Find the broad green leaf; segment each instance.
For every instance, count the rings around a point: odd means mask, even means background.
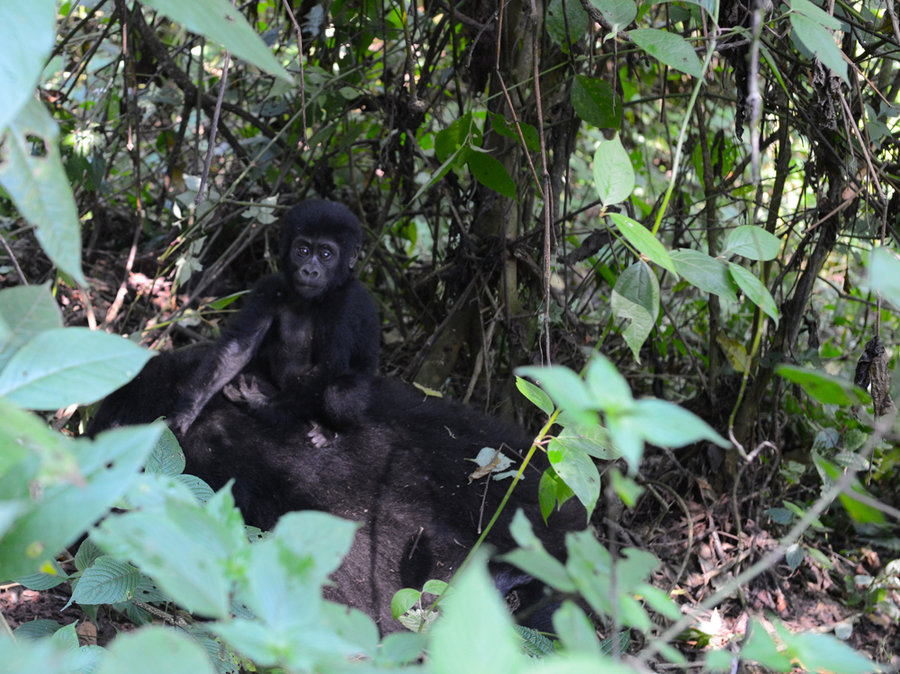
[[[772,318],[777,326],[779,319],[778,311],[774,299],[766,288],[759,279],[748,270],[741,266],[733,262],[729,262],[728,267],[731,277],[737,284],[747,297],[765,313]]]
[[[844,60],[842,52],[835,42],[835,37],[823,24],[804,14],[792,12],[790,16],[791,24],[793,28],[792,39],[797,41],[809,52],[813,54],[827,67],[840,77],[844,82],[848,84],[847,64]]]
[[[184,471],[186,463],[184,454],[172,431],[166,428],[156,446],[147,461],[145,467],[146,473],[156,473],[171,476],[179,475]]]
[[[748,259],[762,261],[774,259],[781,250],[781,242],[777,237],[760,227],[752,225],[741,225],[729,231],[724,244],[723,256],[734,255],[739,255]]]
[[[490,120],[493,130],[501,136],[512,139],[520,143],[523,137],[527,150],[536,151],[540,150],[540,141],[536,128],[532,125],[519,120],[518,127],[512,122],[507,121],[502,115],[495,113],[489,113]],[[522,136],[518,135],[521,128]]]
[[[40,591],[47,590],[69,580],[69,576],[65,573],[57,561],[53,560],[50,564],[47,570],[13,579],[18,583],[29,589]]]
[[[484,557],[477,557],[455,582],[457,591],[443,602],[444,616],[432,627],[429,669],[436,674],[493,674],[522,671],[525,662],[508,611],[487,573]]]
[[[34,91],[55,38],[56,1],[52,0],[37,0],[31,3],[11,2],[0,2],[0,42],[3,46],[3,58],[0,62],[0,133],[28,101],[34,97]]]
[[[17,639],[37,639],[51,636],[60,629],[60,623],[54,620],[46,619],[37,619],[22,624],[13,631]]]
[[[594,155],[593,162],[593,168],[594,184],[603,206],[617,204],[630,197],[635,185],[635,177],[633,168],[629,157],[621,142],[620,136],[616,134],[611,140],[604,140],[600,141]]]
[[[549,444],[547,450],[547,456],[557,475],[571,488],[575,495],[586,508],[588,519],[596,506],[599,497],[601,484],[599,475],[596,466],[590,456],[574,444],[569,445],[555,437]]]
[[[802,14],[828,29],[836,31],[841,29],[841,23],[837,18],[829,14],[823,9],[808,0],[790,0],[790,7],[793,12]]]
[[[155,443],[162,429],[161,424],[112,430],[101,434],[93,441],[82,439],[70,442],[81,473],[71,476],[71,481],[60,482],[43,490],[40,500],[34,502],[28,512],[19,517],[0,541],[0,578],[14,578],[39,571],[64,547],[70,544],[82,534],[115,503],[137,478],[140,467]]]
[[[131,565],[108,556],[102,556],[96,560],[92,566],[85,570],[74,590],[72,596],[72,600],[80,604],[92,605],[109,604],[124,602],[130,600],[141,579],[141,573]]]
[[[598,10],[610,26],[610,34],[604,37],[604,41],[613,37],[630,24],[635,18],[637,14],[637,6],[633,0],[590,0],[591,4]]]
[[[703,440],[708,440],[726,449],[732,445],[720,435],[707,423],[691,412],[673,403],[655,398],[644,398],[636,402],[631,413],[645,440],[653,444],[665,447],[676,448]]]
[[[900,310],[900,261],[895,250],[888,248],[877,248],[872,251],[869,257],[868,268],[868,284],[871,289],[878,292],[894,305],[895,309]]]
[[[877,500],[863,487],[859,480],[854,478],[849,491],[845,490],[839,497],[842,504],[849,514],[856,522],[867,523],[881,523],[885,521],[884,514],[877,508],[853,498],[854,492],[867,497],[873,501]],[[819,455],[815,455],[814,460],[816,466],[826,474],[831,481],[837,481],[844,474],[844,469]]]
[[[593,78],[586,75],[577,74],[573,82],[570,97],[573,108],[578,116],[587,123],[602,129],[617,129],[621,128],[622,108],[621,98],[606,81],[600,78]]]
[[[564,0],[551,0],[547,9],[544,26],[548,34],[555,43],[561,48],[562,52],[568,54],[570,50],[570,45],[578,41],[587,34],[590,23],[588,15],[579,2]]]
[[[115,557],[129,559],[142,571],[151,576],[166,595],[178,598],[179,603],[190,611],[206,617],[224,617],[230,614],[230,587],[226,573],[230,560],[249,544],[245,540],[236,541],[229,528],[197,504],[170,501],[154,509],[134,511],[114,517],[109,517],[90,535],[99,546]],[[178,554],[160,555],[161,550],[178,551]]]
[[[778,621],[772,621],[780,639],[787,647],[787,654],[799,660],[807,671],[820,671],[839,672],[843,674],[867,674],[877,670],[875,663],[832,635],[812,632],[793,632]]]
[[[378,649],[375,660],[376,664],[390,668],[398,668],[402,665],[410,664],[420,657],[426,645],[424,634],[404,632],[396,632],[386,636]]]
[[[575,592],[575,587],[568,575],[564,566],[561,562],[547,552],[539,538],[533,532],[532,524],[521,510],[517,510],[510,525],[510,532],[518,547],[511,552],[501,556],[502,560],[511,563],[560,592],[570,593]]]
[[[135,631],[120,634],[112,642],[97,674],[120,674],[125,671],[131,674],[158,674],[163,671],[172,674],[184,673],[199,674],[214,674],[215,671],[204,649],[182,631],[160,626],[147,626]]]
[[[639,253],[674,274],[678,273],[669,253],[658,239],[640,223],[622,213],[609,213],[608,215],[620,232]]]
[[[474,178],[479,182],[490,189],[508,198],[517,200],[516,186],[503,164],[490,154],[473,147],[468,154],[466,162]]]
[[[679,35],[664,30],[648,28],[628,30],[629,37],[642,49],[665,65],[698,78],[703,75],[703,66],[690,43]]]
[[[3,664],[4,670],[12,673],[69,674],[73,672],[92,671],[79,668],[80,660],[79,651],[69,651],[45,638],[36,639],[28,638],[29,634],[24,634],[24,638],[12,639],[5,631],[0,636],[0,660]],[[35,634],[46,635],[46,630]],[[50,627],[45,622],[43,626]]]
[[[472,113],[465,114],[434,135],[434,145],[435,155],[439,161],[444,162],[464,148],[468,147],[474,141],[469,135],[478,128],[472,124]],[[480,142],[476,137],[475,142]]]
[[[578,422],[588,426],[596,422],[597,418],[592,406],[591,397],[584,382],[570,369],[560,366],[543,367],[533,366],[517,367],[515,372],[518,376],[529,377],[535,380],[540,387],[551,397],[557,407],[563,410]]]
[[[866,393],[848,380],[823,372],[786,364],[776,367],[776,374],[792,382],[800,385],[808,395],[825,404],[834,404],[844,406],[867,403],[870,399]]]
[[[588,426],[580,426],[574,422],[566,424],[556,437],[566,445],[573,445],[595,458],[606,461],[613,460],[619,457],[619,453],[615,449],[606,429],[598,425]]]
[[[677,272],[693,285],[705,292],[718,295],[733,302],[737,301],[734,282],[729,275],[727,266],[723,261],[696,250],[683,248],[671,252],[670,256],[674,263]]]
[[[395,592],[391,600],[391,610],[392,616],[395,620],[405,613],[411,608],[416,605],[421,597],[421,591],[410,588],[404,588]]]
[[[643,431],[637,418],[626,412],[616,414],[606,414],[605,422],[615,447],[627,463],[630,475],[635,475],[642,459],[644,446]]]
[[[270,50],[256,33],[241,13],[226,0],[192,0],[188,2],[181,0],[144,0],[144,4],[153,8],[186,27],[190,31],[204,36],[220,44],[236,56],[289,84],[294,84],[294,79],[278,62]]]
[[[538,387],[530,382],[520,377],[516,377],[516,385],[520,393],[547,415],[551,415],[555,409],[552,401],[546,393]]]
[[[636,481],[620,472],[615,466],[610,471],[610,479],[613,489],[625,505],[630,508],[635,506],[639,497],[645,491],[644,487],[640,486]]]
[[[0,321],[8,330],[0,346],[0,371],[2,371],[8,361],[15,352],[40,332],[63,327],[62,316],[58,306],[51,296],[47,285],[39,286],[20,286],[8,288],[0,292]]]
[[[630,408],[633,400],[630,387],[625,379],[616,369],[610,360],[601,354],[595,354],[587,366],[585,373],[585,379],[592,407],[608,413],[613,413]]]
[[[653,270],[641,259],[631,265],[618,277],[610,299],[610,306],[617,319],[626,319],[630,322],[622,334],[630,349],[636,362],[640,362],[640,350],[655,325],[659,310],[659,283]]]
[[[123,385],[135,377],[153,353],[122,337],[86,328],[74,327],[49,330],[36,335],[12,356],[0,374],[0,395],[26,408],[44,410],[58,409],[74,403],[87,404],[95,402]]]
[[[422,592],[438,596],[443,594],[448,591],[449,585],[446,581],[435,579],[430,579],[424,583]]]
[[[35,234],[44,251],[60,269],[82,285],[87,285],[81,266],[81,235],[78,214],[70,186],[59,153],[57,124],[37,98],[31,98],[10,122],[5,134],[0,128],[0,185],[5,189],[22,216],[36,227]]]
[[[590,654],[599,657],[601,653],[600,645],[595,628],[583,610],[570,600],[566,600],[558,610],[552,616],[553,625],[566,651],[571,653],[580,652]]]
[[[575,495],[565,482],[553,471],[552,467],[548,467],[542,474],[539,484],[538,495],[541,512],[545,525],[550,517],[558,503],[559,507]]]

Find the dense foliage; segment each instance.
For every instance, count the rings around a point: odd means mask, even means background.
[[[307,671],[419,667],[437,671],[616,670],[691,656],[718,670],[741,658],[775,669],[869,671],[873,664],[834,637],[852,638],[886,664],[898,655],[897,462],[890,375],[900,296],[900,264],[891,250],[900,206],[894,121],[900,79],[894,66],[900,26],[892,3],[635,2],[606,0],[490,3],[252,2],[234,8],[225,0],[1,4],[0,233],[6,257],[0,271],[0,577],[40,590],[65,583],[88,616],[107,604],[143,627],[102,649],[79,645],[74,626],[37,620],[0,639],[0,655],[20,671],[117,671],[141,661],[151,671],[236,671],[239,666]],[[321,587],[353,538],[353,525],[316,513],[289,514],[267,538],[245,528],[227,490],[216,492],[187,475],[172,436],[160,424],[75,440],[93,403],[132,377],[150,355],[132,342],[163,349],[213,335],[235,297],[276,264],[274,223],[283,209],[313,194],[342,201],[363,217],[367,232],[362,275],[379,302],[383,323],[383,371],[541,428],[532,451],[547,451],[552,467],[540,482],[542,506],[577,497],[592,513],[595,530],[572,536],[565,565],[549,557],[522,521],[509,559],[568,597],[554,618],[559,648],[536,633],[515,633],[478,556],[440,602],[441,617],[427,633],[394,635],[380,644],[372,621],[321,600]],[[808,579],[846,610],[835,620],[805,621],[818,632],[796,633],[774,595],[790,589]],[[394,611],[428,625],[430,600],[444,590],[433,585],[399,593]],[[712,609],[737,591],[752,619],[730,632]]]

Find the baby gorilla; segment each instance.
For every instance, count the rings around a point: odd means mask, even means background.
[[[337,429],[360,414],[367,404],[368,384],[377,366],[380,339],[378,313],[366,289],[353,275],[362,241],[362,228],[357,218],[342,204],[321,200],[308,200],[292,208],[282,219],[280,241],[281,273],[264,278],[255,286],[244,309],[229,322],[218,342],[209,351],[181,395],[171,422],[172,429],[183,437],[212,397],[222,390],[232,401],[247,403],[253,409],[278,415],[300,410],[307,419],[319,418]]]

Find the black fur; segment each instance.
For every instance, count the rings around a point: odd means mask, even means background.
[[[358,219],[342,204],[312,199],[293,207],[281,222],[281,273],[264,278],[256,286],[242,311],[231,321],[183,390],[171,422],[172,428],[183,437],[210,399],[224,389],[232,401],[241,402],[262,414],[271,409],[267,402],[278,395],[285,406],[304,409],[307,418],[318,416],[338,427],[365,407],[369,378],[374,374],[377,364],[380,339],[378,315],[370,295],[353,275],[362,239],[362,230]]]
[[[420,588],[428,578],[449,579],[457,569],[494,512],[510,482],[482,478],[468,482],[477,465],[471,461],[483,446],[500,447],[512,458],[525,455],[531,438],[517,427],[458,404],[426,396],[407,384],[376,377],[370,382],[371,395],[364,421],[341,433],[309,421],[300,412],[292,417],[283,409],[275,425],[221,395],[214,396],[183,439],[188,471],[218,488],[234,477],[234,495],[247,523],[270,529],[282,513],[303,509],[323,510],[361,524],[350,553],[333,577],[335,585],[327,591],[330,598],[360,609],[375,619],[384,634],[401,628],[389,615],[392,593],[403,587]],[[93,422],[91,432],[128,423],[147,422],[169,412],[172,388],[203,358],[197,348],[158,356],[149,362],[137,379],[105,400]],[[539,451],[487,541],[498,552],[514,547],[507,528],[516,509],[523,509],[549,552],[563,558],[565,531],[584,528],[585,510],[572,502],[551,516],[549,529],[541,519],[537,498],[540,470],[547,465]],[[525,611],[541,604],[543,589],[528,576],[506,564],[491,564],[496,583],[503,595],[515,594]],[[537,611],[529,623],[546,629],[548,611]]]

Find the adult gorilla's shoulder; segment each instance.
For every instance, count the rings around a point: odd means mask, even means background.
[[[509,483],[485,478],[469,481],[477,466],[472,460],[484,446],[500,449],[513,460],[525,455],[532,439],[521,428],[455,403],[431,397],[401,382],[375,377],[363,422],[336,433],[297,413],[294,417],[255,415],[219,394],[210,401],[182,441],[189,473],[199,476],[217,490],[233,478],[235,499],[248,523],[270,529],[284,512],[305,509],[323,510],[361,524],[351,551],[335,575],[331,598],[358,608],[378,620],[383,633],[400,627],[389,615],[392,593],[403,587],[419,587],[431,577],[449,581],[499,505]],[[138,379],[111,396],[100,408],[91,432],[115,425],[148,421],[166,414],[180,384],[200,358],[190,350],[161,355],[150,361]],[[534,466],[528,470],[487,541],[500,553],[514,546],[507,527],[516,509],[523,509],[550,553],[563,557],[565,532],[585,526],[585,510],[571,502],[551,516],[548,528],[541,519],[537,497],[540,471],[547,465],[541,453],[536,453]],[[528,585],[531,579],[512,568],[496,564],[492,567],[497,585],[503,593]]]

